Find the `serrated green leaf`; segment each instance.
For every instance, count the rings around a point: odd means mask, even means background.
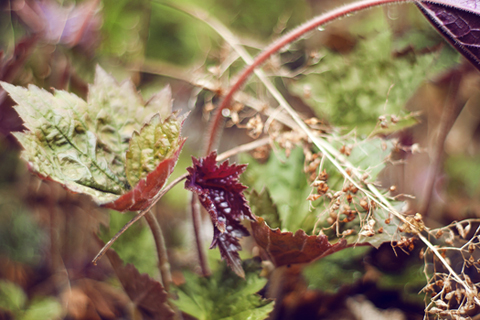
[[[320,50],[319,55],[323,57],[319,63],[306,72],[308,76],[301,78],[293,84],[293,90],[302,97],[306,87],[311,94],[306,101],[320,116],[336,126],[356,127],[358,132],[366,134],[370,133],[375,126],[380,115],[389,114],[403,115],[406,104],[408,100],[425,80],[425,75],[431,73],[436,56],[434,53],[401,57],[392,57],[393,37],[389,28],[385,28],[383,31],[369,34],[357,44],[356,48],[349,55],[332,52],[325,49]]]
[[[185,273],[185,284],[179,287],[177,292],[179,299],[174,302],[181,311],[192,315],[201,320],[239,319],[247,319],[258,320],[265,319],[273,309],[273,301],[264,300],[255,293],[261,290],[265,285],[267,280],[258,276],[259,270],[259,264],[251,260],[247,260],[243,262],[243,267],[246,273],[245,280],[238,277],[225,265],[221,263],[221,268],[209,277],[200,277],[191,273]]]
[[[310,203],[306,200],[312,189],[303,170],[304,164],[303,152],[301,148],[295,148],[287,159],[280,153],[276,154],[272,153],[268,161],[264,164],[259,164],[252,159],[242,160],[242,162],[248,162],[249,166],[244,174],[243,183],[256,190],[268,189],[279,213],[282,231],[294,231],[302,229],[309,233],[313,230],[315,224],[318,220],[318,216],[324,209],[323,204],[330,199],[321,198],[314,203],[315,208],[308,207]],[[357,142],[352,149],[348,161],[357,168],[364,170],[368,175],[367,182],[375,182],[379,173],[384,167],[384,163],[392,149],[392,143],[378,138],[373,138]],[[342,189],[345,178],[326,160],[323,166],[329,175],[328,182],[330,189],[334,192]],[[341,142],[332,142],[333,146],[339,149],[344,144]]]
[[[153,132],[137,135],[133,142],[138,148],[133,154],[147,155],[140,158],[141,168],[136,172],[130,171],[130,183],[126,171],[126,153],[135,129],[139,130],[146,121],[150,119],[155,112],[171,113],[171,94],[168,87],[145,103],[130,81],[119,84],[101,68],[97,67],[94,84],[89,87],[88,102],[72,94],[64,91],[49,92],[32,85],[27,88],[17,87],[7,83],[0,83],[17,104],[16,109],[30,131],[13,133],[25,149],[21,155],[28,163],[31,170],[37,173],[40,177],[58,182],[73,192],[89,194],[99,204],[111,203],[126,193],[150,172],[157,169],[157,175],[164,174],[163,184],[176,163],[176,157],[159,169],[155,166],[174,155],[177,157],[184,140],[179,137],[181,124],[173,115],[162,123],[158,114],[153,117],[156,124],[145,128],[153,128]],[[144,181],[141,189],[153,192],[164,184],[153,186],[154,181]],[[147,192],[142,195],[142,201],[147,201],[151,194]],[[137,137],[141,137],[142,143],[138,143]],[[147,157],[152,149],[151,160]],[[135,162],[130,161],[130,170]],[[127,208],[134,208],[134,203]],[[162,102],[168,105],[161,106]]]

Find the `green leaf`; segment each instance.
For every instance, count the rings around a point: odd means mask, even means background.
[[[350,285],[361,278],[365,271],[362,262],[363,258],[371,248],[367,247],[356,247],[352,248],[347,248],[333,255],[328,256],[306,266],[303,270],[303,275],[308,284],[310,289],[316,289],[330,293],[336,293],[343,285]]]
[[[436,54],[432,53],[426,54],[408,55],[404,57],[392,57],[393,45],[393,37],[387,23],[383,20],[384,30],[379,32],[362,35],[362,39],[350,54],[341,54],[322,49],[318,52],[322,58],[320,62],[307,71],[308,76],[300,78],[293,86],[295,92],[302,96],[306,89],[312,93],[305,100],[317,113],[320,117],[337,126],[356,127],[358,133],[370,133],[375,126],[380,115],[390,114],[403,115],[405,106],[408,100],[425,80],[425,74],[430,75],[434,72]],[[375,18],[381,20],[381,16]]]
[[[309,210],[309,206],[308,201],[306,201],[311,189],[303,172],[304,157],[301,148],[297,148],[293,150],[288,158],[283,158],[283,154],[272,154],[269,159],[265,164],[259,164],[249,156],[245,155],[241,162],[250,164],[242,177],[242,181],[251,188],[257,190],[261,190],[265,188],[269,190],[272,200],[276,204],[280,218],[282,230],[295,231],[305,227],[305,222],[312,213]]]
[[[248,162],[249,166],[243,177],[243,183],[256,190],[268,189],[272,199],[277,208],[280,218],[281,230],[295,232],[299,229],[304,229],[308,234],[312,231],[316,222],[324,209],[324,204],[331,201],[323,197],[313,203],[314,208],[309,207],[309,202],[306,200],[312,189],[304,172],[304,156],[301,148],[295,148],[288,158],[284,158],[282,153],[272,153],[268,161],[264,164],[260,164],[252,159],[242,159],[242,162]],[[368,174],[367,182],[375,182],[379,173],[384,167],[384,163],[392,149],[392,143],[378,138],[373,138],[356,142],[352,141],[353,146],[348,161],[354,166],[361,169]],[[328,184],[332,192],[342,190],[345,179],[330,162],[325,161],[323,165],[329,175]],[[333,141],[332,145],[338,149],[345,143]],[[262,212],[253,211],[262,216]],[[265,217],[270,226],[269,217]],[[254,197],[254,206],[257,204]]]
[[[185,139],[178,139],[181,127],[181,123],[173,116],[168,118],[162,122],[159,114],[155,114],[151,119],[141,130],[140,133],[134,132],[129,145],[129,149],[126,154],[126,173],[128,181],[132,186],[136,185],[140,180],[145,178],[151,172],[163,161],[171,157],[180,147]]]
[[[280,217],[277,209],[269,193],[268,188],[264,188],[260,193],[255,190],[254,189],[251,193],[249,200],[250,207],[253,213],[257,216],[264,218],[265,220],[271,228],[280,228],[281,226]]]
[[[90,86],[87,102],[73,94],[63,91],[48,92],[31,84],[28,88],[16,87],[7,83],[0,83],[17,104],[16,109],[29,131],[13,133],[25,149],[21,155],[28,163],[31,170],[37,173],[40,177],[58,182],[71,191],[91,195],[97,203],[102,204],[113,202],[142,181],[141,191],[143,202],[161,188],[174,166],[184,140],[180,138],[181,123],[173,115],[163,122],[157,112],[171,114],[171,93],[168,87],[145,103],[130,80],[119,84],[101,68],[97,67],[94,84]],[[163,181],[153,179],[145,182],[147,174],[157,169],[157,175],[164,175]],[[140,134],[136,134],[131,146],[131,136],[149,120],[153,121]],[[126,160],[126,154],[130,147],[131,160]],[[135,172],[136,160],[140,161],[140,169]],[[171,160],[161,168],[157,167],[167,159]],[[134,157],[139,154],[146,157]]]
[[[27,296],[26,295],[21,287],[11,282],[3,280],[0,280],[0,308],[11,311],[15,313],[23,309],[27,300]]]
[[[179,287],[177,293],[179,298],[175,303],[180,310],[193,316],[201,320],[208,320],[231,319],[239,320],[244,319],[258,320],[265,319],[273,309],[273,301],[264,300],[256,294],[259,291],[266,285],[267,280],[258,276],[260,268],[259,263],[252,260],[246,260],[242,262],[245,273],[245,280],[238,277],[225,265],[221,264],[221,268],[209,277],[203,277],[190,273],[185,273],[185,284]]]
[[[18,320],[44,320],[61,319],[62,313],[62,307],[60,303],[55,299],[51,297],[46,298],[38,299],[33,300],[28,308]]]

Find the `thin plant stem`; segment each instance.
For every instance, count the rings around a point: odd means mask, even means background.
[[[207,276],[211,274],[210,270],[203,245],[203,239],[201,231],[201,226],[202,222],[201,215],[201,210],[199,202],[197,195],[192,193],[191,203],[191,207],[192,219],[195,237],[198,255],[199,263],[201,268],[202,276]]]
[[[216,161],[222,161],[230,157],[239,153],[250,151],[259,147],[266,145],[270,143],[270,138],[266,137],[261,139],[255,140],[249,143],[241,145],[224,152],[221,154],[217,156]]]
[[[256,68],[260,66],[271,56],[282,48],[309,32],[328,23],[353,13],[377,6],[393,3],[411,2],[416,0],[409,1],[407,0],[365,0],[343,6],[316,17],[298,27],[275,41],[257,56],[253,62],[248,65],[238,77],[236,81],[225,96],[220,105],[216,110],[209,128],[209,137],[206,149],[207,155],[214,149],[218,135],[217,132],[221,127],[222,111],[229,106],[236,91],[240,89]]]
[[[170,287],[170,283],[172,282],[172,278],[170,270],[170,263],[169,263],[165,241],[161,227],[159,224],[157,219],[150,209],[144,216],[150,228],[153,235],[156,247],[158,259],[158,264],[159,270],[161,275],[162,283],[166,291],[168,292]]]

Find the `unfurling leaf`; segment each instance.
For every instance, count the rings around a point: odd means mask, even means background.
[[[345,248],[347,244],[346,240],[340,239],[337,243],[333,244],[329,243],[328,239],[325,235],[313,236],[308,236],[304,231],[300,229],[294,234],[291,232],[282,232],[278,229],[271,229],[265,222],[263,218],[257,217],[257,221],[252,222],[252,235],[260,247],[264,249],[276,267],[285,265],[307,263],[312,261],[339,251]]]
[[[162,122],[159,115],[157,114],[152,117],[151,121],[142,128],[140,133],[134,132],[132,139],[130,141],[130,147],[126,154],[126,176],[129,183],[135,187],[112,202],[102,205],[105,207],[121,211],[132,211],[143,210],[149,205],[151,200],[161,189],[173,171],[184,143],[185,139],[179,137],[182,123],[172,116]]]
[[[426,17],[432,24],[446,39],[458,51],[463,55],[480,71],[480,0],[444,0],[445,4],[440,4],[425,2],[416,2],[416,4]]]
[[[194,316],[200,320],[242,320],[246,319],[255,320],[267,319],[268,315],[273,309],[274,303],[270,300],[262,299],[257,293],[267,284],[267,279],[259,277],[261,267],[259,262],[254,260],[245,260],[242,264],[245,269],[245,280],[234,276],[231,270],[223,265],[209,277],[203,277],[190,273],[185,273],[185,283],[179,287],[177,292],[179,299],[174,302],[181,311]]]
[[[94,83],[89,89],[88,101],[85,101],[73,94],[63,91],[49,92],[32,85],[27,88],[17,87],[7,83],[0,83],[17,104],[16,109],[29,131],[14,133],[24,148],[22,156],[28,163],[30,169],[43,178],[58,182],[71,191],[90,195],[97,203],[119,211],[140,210],[148,206],[153,196],[162,188],[175,165],[184,142],[180,135],[182,121],[172,115],[162,122],[157,112],[171,113],[171,102],[169,89],[163,90],[149,102],[145,103],[131,82],[118,83],[98,66]],[[160,111],[158,105],[159,101],[169,102]],[[133,131],[141,128],[140,134]]]
[[[239,276],[244,277],[244,271],[242,269],[238,252],[241,248],[238,241],[240,237],[249,235],[247,229],[239,223],[243,219],[255,220],[248,205],[243,192],[246,187],[241,184],[238,180],[239,175],[246,169],[246,165],[229,165],[228,161],[223,162],[219,167],[216,162],[216,152],[213,152],[205,158],[192,158],[194,166],[187,168],[189,174],[185,184],[185,188],[197,194],[201,203],[210,215],[214,226],[214,237],[210,248],[219,247],[222,259],[226,260],[228,264]]]

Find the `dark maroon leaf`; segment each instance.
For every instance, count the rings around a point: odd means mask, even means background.
[[[323,235],[315,236],[309,236],[301,229],[294,234],[291,232],[282,232],[278,229],[271,229],[265,222],[263,218],[257,217],[257,221],[252,222],[252,235],[260,247],[264,249],[270,259],[277,267],[285,265],[307,263],[341,250],[345,248],[347,244],[347,240],[341,239],[334,244],[329,243],[327,237]]]
[[[164,160],[151,172],[145,178],[140,180],[136,186],[128,192],[122,195],[114,201],[101,205],[104,207],[116,210],[121,212],[130,211],[137,211],[146,209],[151,203],[154,197],[164,186],[168,178],[172,173],[174,169],[181,151],[186,139],[182,139],[178,149],[172,157]]]
[[[168,294],[159,282],[151,278],[146,274],[140,274],[136,268],[131,264],[124,265],[123,262],[116,252],[111,249],[109,249],[106,254],[117,276],[125,291],[138,310],[140,311],[144,319],[154,320],[173,319],[175,314],[168,303]],[[104,242],[98,239],[100,244]]]
[[[216,159],[217,153],[213,152],[205,158],[192,158],[193,162],[193,167],[187,168],[189,174],[185,184],[185,188],[197,194],[201,203],[210,215],[214,226],[214,236],[210,248],[219,247],[222,259],[226,260],[228,265],[240,276],[244,277],[244,272],[241,266],[240,259],[238,253],[241,248],[239,241],[240,237],[250,235],[245,227],[240,224],[240,221],[245,218],[254,221],[255,219],[242,192],[247,188],[238,181],[238,176],[246,170],[246,165],[229,165],[228,161],[223,162],[221,165],[217,165]]]
[[[416,4],[426,17],[432,24],[448,41],[452,45],[464,56],[480,71],[480,0],[442,0],[444,4],[440,4],[431,2],[416,2]]]

